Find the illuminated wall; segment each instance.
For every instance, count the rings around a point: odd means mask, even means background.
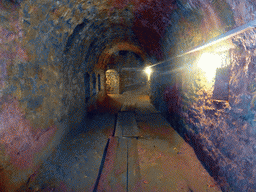
[[[165,115],[178,132],[183,136],[183,138],[193,146],[199,158],[221,186],[224,191],[252,191],[256,190],[255,178],[256,174],[255,143],[255,89],[255,30],[249,30],[222,43],[184,56],[172,59],[160,65],[153,67],[155,71],[152,84],[152,101]],[[197,46],[202,45],[210,39],[215,37],[229,30],[242,25],[254,19],[253,15],[256,10],[256,4],[250,1],[219,1],[180,1],[179,8],[173,12],[171,16],[173,23],[167,30],[163,43],[163,47],[166,59],[182,54]],[[213,67],[219,63],[222,63],[216,71]],[[214,74],[214,79],[209,77]]]
[[[119,85],[120,81],[119,75],[117,71],[112,69],[110,69],[106,71],[106,88],[107,94],[118,94],[120,93],[119,89],[120,91],[120,83]]]

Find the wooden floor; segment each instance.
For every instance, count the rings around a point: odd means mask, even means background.
[[[118,113],[114,136],[110,137],[102,171],[99,177],[99,181],[93,191],[115,191],[119,192],[124,191],[146,191],[144,192],[153,191],[192,191],[196,192],[213,191],[221,191],[197,158],[193,150],[179,135],[152,105],[149,101],[149,97],[140,97],[134,98],[122,98],[122,105]]]
[[[60,144],[50,156],[30,179],[21,191],[27,191],[34,192],[38,191],[45,192],[51,191],[74,192],[95,192],[99,191],[114,192],[180,192],[212,192],[220,190],[208,173],[197,158],[192,148],[187,144],[154,107],[150,104],[148,96],[127,95],[111,95],[104,101],[100,107],[102,111],[90,116],[80,128],[74,129],[62,140]]]

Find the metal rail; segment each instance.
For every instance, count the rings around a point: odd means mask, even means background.
[[[249,22],[248,23],[236,28],[225,33],[210,40],[210,42],[198,47],[194,48],[191,50],[179,55],[173,57],[164,61],[154,64],[148,67],[153,67],[157,65],[159,65],[167,61],[169,61],[175,58],[183,57],[184,56],[201,50],[214,45],[220,42],[228,39],[244,32],[250,29],[252,29],[256,27],[256,20],[253,20]]]

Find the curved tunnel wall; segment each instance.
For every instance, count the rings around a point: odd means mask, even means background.
[[[84,74],[105,76],[104,69],[96,65],[108,60],[107,52],[120,43],[129,43],[128,47],[117,50],[129,50],[138,54],[153,64],[157,62],[182,53],[198,45],[202,44],[224,32],[253,20],[256,5],[253,1],[247,0],[206,1],[202,0],[152,1],[125,1],[121,3],[117,1],[40,1],[0,1],[1,16],[0,43],[1,67],[0,86],[0,119],[1,151],[0,182],[3,192],[7,186],[20,186],[36,169],[58,143],[63,135],[75,124],[81,121],[84,114],[89,110],[88,106],[97,107],[96,100],[102,98],[106,92],[104,88],[93,97],[91,88],[89,93],[84,79]],[[228,44],[232,44],[229,84],[229,102],[217,103],[210,100],[214,89],[208,86],[200,71],[193,68],[199,55],[194,54],[156,66],[151,81],[151,98],[153,103],[163,112],[180,134],[184,136],[194,147],[207,168],[223,187],[224,190],[228,190],[228,186],[235,191],[247,191],[256,189],[253,179],[256,171],[254,130],[255,104],[255,69],[254,64],[255,58],[255,32],[252,30],[234,37]],[[90,88],[92,82],[89,77]],[[102,85],[106,81],[102,78]]]
[[[115,44],[123,42],[132,42],[130,50],[138,44],[130,26],[132,21],[131,5],[127,5],[125,10],[110,9],[114,7],[107,2],[95,1],[82,2],[74,1],[2,1],[0,5],[1,13],[1,35],[1,80],[1,109],[0,113],[1,127],[0,131],[1,137],[1,184],[1,190],[15,190],[37,169],[40,164],[51,152],[70,128],[76,127],[82,120],[86,112],[91,111],[97,108],[97,103],[104,99],[105,93],[105,71],[96,65],[103,51],[115,47]],[[96,85],[94,90],[92,78],[93,74],[100,76],[102,90]],[[116,48],[116,51],[128,49],[122,46]],[[96,84],[99,84],[99,78],[96,78]],[[137,47],[135,52],[140,51]]]
[[[155,71],[152,81],[152,101],[166,116],[175,128],[194,148],[199,158],[222,187],[223,191],[252,191],[256,189],[255,178],[256,163],[255,158],[255,94],[254,89],[255,79],[255,30],[253,29],[236,36],[216,46],[178,58],[174,58],[160,65],[153,67]],[[171,14],[172,25],[167,28],[163,43],[163,47],[165,58],[168,59],[188,51],[197,46],[202,45],[211,39],[225,32],[255,19],[254,15],[256,7],[255,3],[251,1],[180,1],[178,8]],[[224,81],[219,81],[215,80],[210,86],[202,70],[196,66],[202,53],[212,51],[214,51],[220,47],[228,47],[228,51],[230,55],[230,62],[226,69]],[[214,97],[214,91],[218,87],[222,86],[225,82],[228,85],[221,91],[228,95],[224,100],[220,97]]]
[[[85,84],[92,84],[91,77],[88,82],[84,82],[84,74],[100,74],[102,83],[104,86],[104,71],[93,68],[106,44],[111,47],[111,42],[116,38],[120,39],[128,30],[118,35],[116,31],[120,31],[120,27],[110,28],[107,20],[115,20],[118,26],[121,20],[107,17],[107,4],[104,10],[99,11],[98,2],[86,2],[82,4],[78,2],[68,1],[43,1],[27,1],[19,2],[5,1],[0,4],[1,11],[5,14],[1,17],[5,23],[1,23],[2,42],[1,51],[1,110],[0,114],[1,126],[0,132],[1,136],[1,184],[2,190],[14,190],[27,180],[29,175],[33,173],[43,159],[47,158],[51,151],[59,142],[61,138],[70,128],[81,122],[86,111],[95,109],[97,99],[104,95],[105,89],[98,90],[96,85],[96,96],[91,89],[85,102]],[[126,17],[122,22],[130,19]],[[133,35],[127,35],[128,39]]]

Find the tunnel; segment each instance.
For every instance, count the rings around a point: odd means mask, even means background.
[[[0,169],[0,191],[167,191],[228,191],[243,192],[256,191],[256,30],[256,2],[252,0],[76,0],[1,0],[0,5]]]

